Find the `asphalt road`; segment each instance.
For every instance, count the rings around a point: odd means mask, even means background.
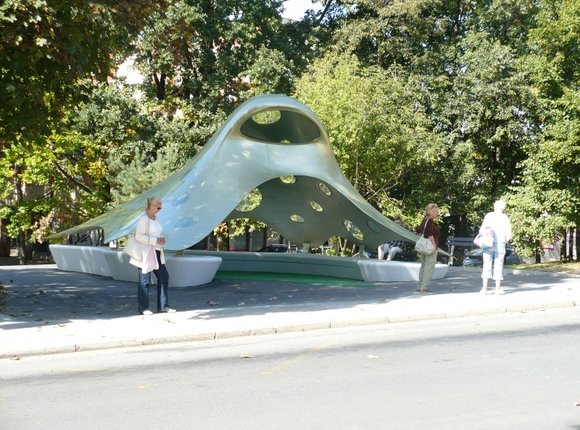
[[[5,429],[252,429],[561,429],[579,430],[580,424],[580,373],[578,367],[579,311],[573,308],[492,316],[314,331],[302,333],[163,346],[132,348],[22,358],[18,360],[0,360],[0,428]]]

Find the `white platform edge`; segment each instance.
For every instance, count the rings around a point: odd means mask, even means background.
[[[361,280],[367,282],[418,282],[420,266],[418,262],[383,261],[372,259],[360,259],[297,253],[224,252],[208,251],[188,251],[179,256],[166,251],[166,262],[170,277],[171,287],[181,287],[201,285],[211,282],[218,270],[225,271],[284,273],[324,276]],[[105,247],[62,245],[49,245],[58,269],[112,277],[117,280],[136,282],[137,276],[136,268],[128,263],[129,257],[121,251]],[[434,271],[433,279],[441,279],[446,276],[449,266],[437,263]]]
[[[361,280],[367,282],[418,282],[420,263],[414,262],[387,261],[383,260],[349,258],[298,253],[270,253],[248,252],[224,252],[193,250],[195,251],[186,250],[187,255],[219,255],[224,259],[219,271],[248,271],[282,273],[291,273],[343,278]],[[432,279],[441,279],[445,277],[450,267],[446,264],[437,263],[435,268]]]
[[[119,250],[107,247],[63,245],[49,245],[52,255],[59,270],[78,272],[110,277],[116,280],[137,282],[138,276],[138,269],[130,264],[128,255]],[[179,256],[169,253],[166,256],[166,263],[170,276],[170,287],[184,287],[201,285],[209,283],[213,280],[222,262],[221,256],[191,256],[187,255]]]

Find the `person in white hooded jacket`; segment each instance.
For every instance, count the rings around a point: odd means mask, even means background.
[[[479,233],[483,235],[488,234],[492,234],[494,239],[492,247],[483,249],[483,267],[481,276],[483,285],[481,291],[482,295],[487,293],[488,279],[492,278],[495,282],[495,294],[502,294],[501,283],[503,279],[503,268],[506,251],[506,244],[512,239],[512,229],[510,220],[504,212],[506,204],[503,200],[499,200],[494,203],[494,211],[487,213],[480,228]]]
[[[162,233],[163,229],[161,224],[158,219],[157,214],[162,208],[162,201],[154,197],[148,197],[145,214],[138,221],[135,232],[135,240],[143,246],[143,257],[141,261],[131,258],[130,263],[138,268],[139,281],[138,286],[138,312],[142,315],[152,315],[153,313],[149,308],[149,288],[151,281],[151,271],[155,274],[157,281],[157,311],[172,313],[176,311],[169,306],[168,299],[168,292],[169,274],[165,265],[165,258],[163,250],[165,239]],[[148,258],[149,251],[152,258]]]

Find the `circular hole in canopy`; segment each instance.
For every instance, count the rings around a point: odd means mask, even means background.
[[[178,229],[182,228],[186,228],[192,225],[197,221],[192,218],[188,217],[189,218],[183,218],[177,221],[175,225],[175,228]]]
[[[312,209],[318,212],[322,212],[323,210],[322,206],[317,202],[315,201],[310,201],[309,203]]]
[[[173,200],[172,205],[174,207],[180,206],[181,205],[187,200],[190,198],[190,194],[186,192],[182,194]]]
[[[300,223],[304,223],[304,218],[301,216],[296,214],[292,214],[290,217],[290,218],[293,222]]]
[[[285,183],[286,184],[292,184],[296,182],[296,178],[292,175],[287,175],[289,176],[281,176],[280,178],[281,182]]]
[[[327,196],[331,196],[332,194],[332,193],[329,187],[325,184],[321,182],[318,185],[319,188],[322,193]]]
[[[343,219],[343,224],[346,229],[354,238],[359,240],[362,241],[364,240],[364,236],[361,230],[351,221],[347,219]]]
[[[261,203],[262,199],[262,195],[260,191],[256,188],[248,193],[236,207],[236,210],[240,212],[248,212],[253,210],[257,208]]]

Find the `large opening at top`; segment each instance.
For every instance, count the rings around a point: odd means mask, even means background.
[[[240,130],[243,135],[249,138],[266,143],[277,143],[296,144],[312,142],[319,138],[321,133],[319,128],[316,123],[309,118],[299,113],[287,110],[271,109],[267,109],[253,115],[242,124]]]

